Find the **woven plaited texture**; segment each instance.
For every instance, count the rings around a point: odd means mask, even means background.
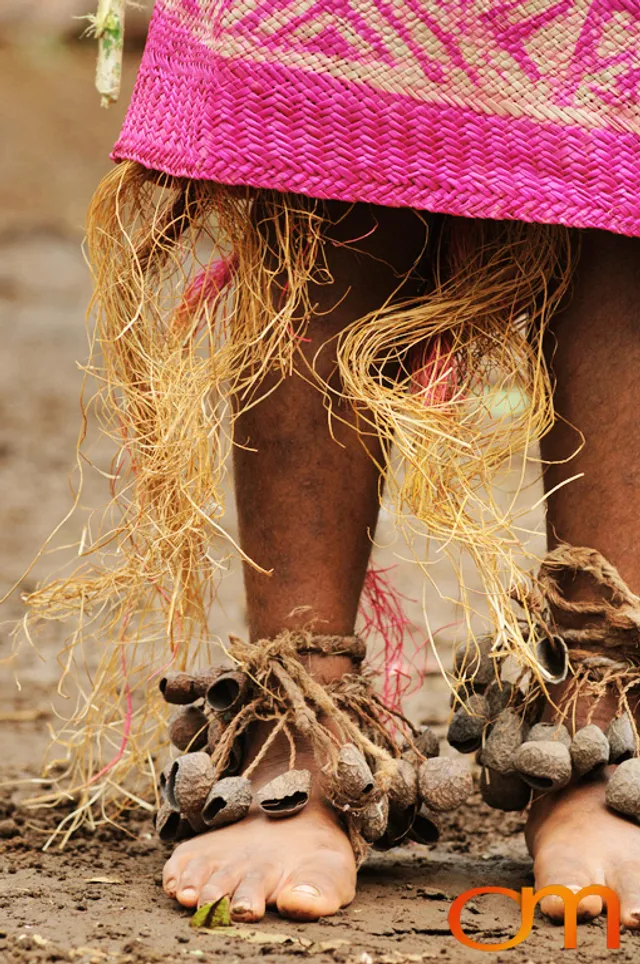
[[[640,2],[633,0],[298,0],[157,0],[146,48],[128,115],[113,158],[128,158],[170,174],[301,193],[317,197],[420,208],[457,215],[542,221],[640,235]]]

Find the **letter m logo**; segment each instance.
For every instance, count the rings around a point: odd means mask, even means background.
[[[618,897],[611,889],[598,885],[587,886],[576,892],[565,886],[559,885],[551,885],[536,892],[530,887],[522,888],[521,894],[511,889],[495,886],[487,886],[470,890],[458,896],[451,906],[449,914],[449,923],[453,936],[461,943],[476,950],[485,951],[498,951],[513,948],[527,939],[532,929],[536,904],[545,897],[552,896],[560,898],[564,905],[564,949],[577,949],[577,925],[579,904],[587,896],[598,896],[606,906],[607,914],[607,949],[616,949],[620,948],[620,909]],[[475,941],[464,933],[461,924],[461,913],[468,900],[487,894],[500,894],[513,900],[520,907],[521,925],[517,934],[508,940],[493,944]]]
[[[564,906],[564,949],[577,949],[577,921],[579,904],[587,896],[599,896],[606,906],[607,920],[607,949],[616,949],[620,948],[620,908],[618,896],[610,888],[599,885],[590,885],[576,891],[561,885],[550,885],[534,893],[533,888],[524,887],[521,892],[521,912],[523,920],[532,920],[535,906],[539,901],[548,896],[556,896],[563,900]]]

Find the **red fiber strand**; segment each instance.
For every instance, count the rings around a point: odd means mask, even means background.
[[[373,668],[379,671],[382,679],[382,700],[392,710],[401,711],[403,698],[420,688],[428,669],[429,652],[427,639],[418,639],[416,628],[404,612],[403,603],[411,600],[393,587],[389,574],[396,566],[384,569],[370,566],[365,578],[360,607],[360,616],[363,624],[359,634],[366,640],[376,636],[382,640],[383,646],[381,654],[372,661]]]

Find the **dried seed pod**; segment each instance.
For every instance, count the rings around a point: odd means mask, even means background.
[[[159,688],[166,702],[173,704],[184,705],[193,703],[199,698],[196,686],[195,676],[182,672],[177,673],[168,674],[161,679],[159,683]]]
[[[227,713],[238,709],[243,702],[248,690],[248,678],[243,672],[229,671],[220,674],[209,686],[206,693],[206,698],[209,705],[213,710],[219,713]]]
[[[481,772],[480,787],[482,798],[490,807],[508,812],[524,810],[530,801],[532,791],[530,786],[526,784],[516,772],[502,773],[484,767]]]
[[[527,737],[527,742],[536,742],[545,741],[558,742],[568,748],[571,748],[572,740],[568,730],[563,724],[553,723],[536,723],[529,731]]]
[[[510,772],[513,768],[513,758],[516,751],[522,743],[526,733],[526,727],[521,718],[514,710],[506,709],[498,717],[486,740],[481,757],[481,761],[483,765],[503,774]]]
[[[543,637],[537,641],[535,648],[536,658],[540,673],[547,682],[554,683],[561,683],[567,678],[569,667],[569,651],[564,641],[560,636]]]
[[[207,744],[207,732],[208,720],[202,711],[192,705],[183,708],[173,715],[169,723],[168,733],[171,743],[178,749],[184,752],[202,750]]]
[[[439,756],[440,747],[438,737],[430,727],[425,725],[422,728],[420,733],[414,739],[414,743],[416,748],[421,755],[426,758],[433,758]]]
[[[609,763],[613,764],[619,764],[634,757],[636,750],[636,739],[634,729],[628,714],[624,713],[612,721],[607,729],[606,734],[610,747]]]
[[[464,803],[473,790],[473,783],[471,774],[462,760],[451,758],[441,757],[427,760],[420,767],[418,776],[420,796],[423,802],[430,808],[436,811],[447,811],[455,809]]]
[[[572,772],[571,756],[569,750],[564,744],[557,741],[528,741],[522,744],[517,750],[513,758],[514,767],[526,782],[534,789],[542,791],[558,790],[565,786],[569,783]]]
[[[378,800],[373,800],[366,804],[364,808],[356,814],[354,814],[354,820],[357,828],[367,842],[372,843],[382,838],[387,828],[389,809],[389,803],[387,795],[383,794]]]
[[[245,751],[245,741],[243,735],[239,735],[234,741],[231,747],[226,767],[224,768],[223,775],[225,777],[235,776],[242,770],[243,766]]]
[[[394,761],[396,768],[388,792],[390,806],[394,809],[402,812],[415,805],[418,799],[418,781],[416,768],[408,761],[402,759]]]
[[[610,750],[609,742],[604,732],[595,724],[590,724],[577,731],[570,746],[570,750],[574,771],[580,776],[601,768],[608,763]]]
[[[376,840],[375,847],[379,850],[386,850],[399,845],[408,834],[414,822],[418,808],[418,783],[416,767],[411,759],[401,759],[395,761],[396,770],[389,787],[388,794],[389,805],[386,830],[382,836]],[[413,759],[417,759],[414,751],[410,751]]]
[[[487,706],[487,717],[492,721],[496,719],[502,711],[514,701],[517,690],[513,683],[499,680],[492,680],[484,694]]]
[[[224,721],[217,715],[208,721],[206,749],[209,754],[213,754],[219,743],[225,730]]]
[[[227,761],[220,772],[220,768],[224,761],[217,754],[218,747],[226,729],[225,723],[221,717],[216,715],[209,722],[207,730],[207,741],[206,750],[216,762],[216,771],[220,773],[220,778],[237,775],[243,769],[245,741],[244,734],[237,736],[227,751]]]
[[[309,801],[311,793],[312,777],[309,770],[290,770],[282,774],[260,788],[255,795],[256,801],[261,810],[268,816],[272,818],[280,818],[294,815],[304,808]]]
[[[421,844],[426,845],[437,842],[440,835],[440,830],[437,821],[436,815],[427,807],[423,806],[418,810],[408,835],[409,839]]]
[[[345,744],[340,748],[335,776],[335,783],[339,796],[358,805],[373,791],[375,783],[373,774],[363,755],[354,744]]]
[[[195,835],[196,831],[194,831],[190,821],[181,813],[181,818],[175,838],[176,842],[191,838]],[[197,833],[203,832],[200,829]]]
[[[229,671],[223,666],[218,667],[213,667],[197,672],[193,678],[195,690],[199,698],[206,699],[207,692],[213,683],[222,675]]]
[[[208,689],[219,676],[226,671],[224,667],[215,667],[192,674],[181,672],[168,674],[159,681],[159,688],[164,698],[168,703],[183,705],[190,704],[205,697]]]
[[[160,774],[159,781],[159,789],[162,800],[168,803],[167,790],[167,786],[173,765],[173,760],[171,760],[164,767]]]
[[[540,722],[548,704],[547,694],[541,689],[537,696],[527,699],[523,706],[523,717],[528,726],[532,726]]]
[[[247,815],[251,805],[253,794],[251,782],[246,778],[237,776],[222,779],[214,784],[209,793],[202,811],[202,818],[209,827],[216,828],[239,821]]]
[[[448,743],[462,753],[471,753],[478,749],[482,744],[483,733],[488,721],[488,707],[484,696],[477,694],[472,694],[464,706],[458,707],[451,720],[447,734]]]
[[[179,812],[175,810],[168,802],[164,801],[161,805],[156,815],[155,822],[156,831],[161,840],[166,841],[174,841],[181,818]]]
[[[203,819],[200,812],[192,811],[188,814],[183,815],[195,835],[206,832],[209,828],[205,821]]]
[[[188,837],[194,835],[188,822],[178,811],[174,810],[168,802],[164,801],[157,812],[155,821],[156,831],[161,840],[174,842]]]
[[[188,817],[201,811],[214,780],[214,774],[209,755],[203,752],[194,752],[178,758],[173,763],[167,783],[166,790],[169,803]]]
[[[417,803],[404,809],[397,809],[390,801],[387,827],[384,833],[379,839],[375,841],[375,849],[380,850],[388,850],[399,845],[409,834],[416,818],[418,810]]]
[[[607,785],[605,798],[608,806],[620,813],[640,819],[640,758],[631,758],[624,761],[618,765]]]
[[[469,683],[474,690],[480,691],[487,687],[496,676],[495,661],[491,654],[494,641],[492,636],[485,636],[459,644],[456,648],[454,654],[454,673],[458,681]]]

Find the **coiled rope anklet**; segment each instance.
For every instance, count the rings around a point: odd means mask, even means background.
[[[327,636],[301,632],[284,632],[275,638],[248,643],[232,636],[228,653],[236,666],[232,669],[215,668],[192,675],[180,673],[162,678],[159,686],[167,703],[182,705],[169,724],[170,740],[184,754],[170,762],[162,773],[160,788],[162,803],[156,819],[161,839],[173,840],[221,827],[244,818],[253,805],[270,819],[284,819],[301,811],[310,800],[313,780],[319,780],[321,792],[342,818],[358,862],[363,860],[372,844],[385,850],[406,838],[431,843],[439,837],[438,814],[459,807],[473,790],[471,775],[462,759],[439,758],[438,738],[429,727],[418,729],[400,714],[387,708],[371,687],[371,676],[362,669],[366,645],[357,637]],[[279,733],[290,741],[289,768],[254,792],[251,775]],[[345,655],[353,660],[353,672],[327,685],[312,677],[302,658],[310,654]],[[244,760],[248,729],[256,720],[274,724],[263,745],[247,766]],[[296,736],[301,736],[312,749],[318,773],[296,768]],[[390,734],[390,718],[394,719],[397,736]]]
[[[596,550],[562,545],[546,556],[526,601],[529,611],[535,613],[537,633],[531,643],[532,662],[538,669],[513,665],[512,659],[500,653],[490,636],[478,640],[476,646],[461,647],[456,654],[457,697],[460,704],[452,716],[447,740],[462,753],[476,752],[481,767],[480,790],[489,806],[508,811],[525,809],[534,793],[556,792],[573,781],[594,778],[609,764],[619,765],[607,785],[606,802],[614,810],[640,819],[640,741],[634,713],[640,700],[640,600],[626,585],[615,568]],[[561,592],[561,576],[587,575],[597,588],[595,601],[572,601]],[[616,699],[615,711],[606,731],[593,722],[599,702],[614,695]],[[551,703],[546,685],[564,683],[559,705]],[[576,726],[577,710],[589,706],[585,726]],[[540,721],[552,715],[555,722]]]

